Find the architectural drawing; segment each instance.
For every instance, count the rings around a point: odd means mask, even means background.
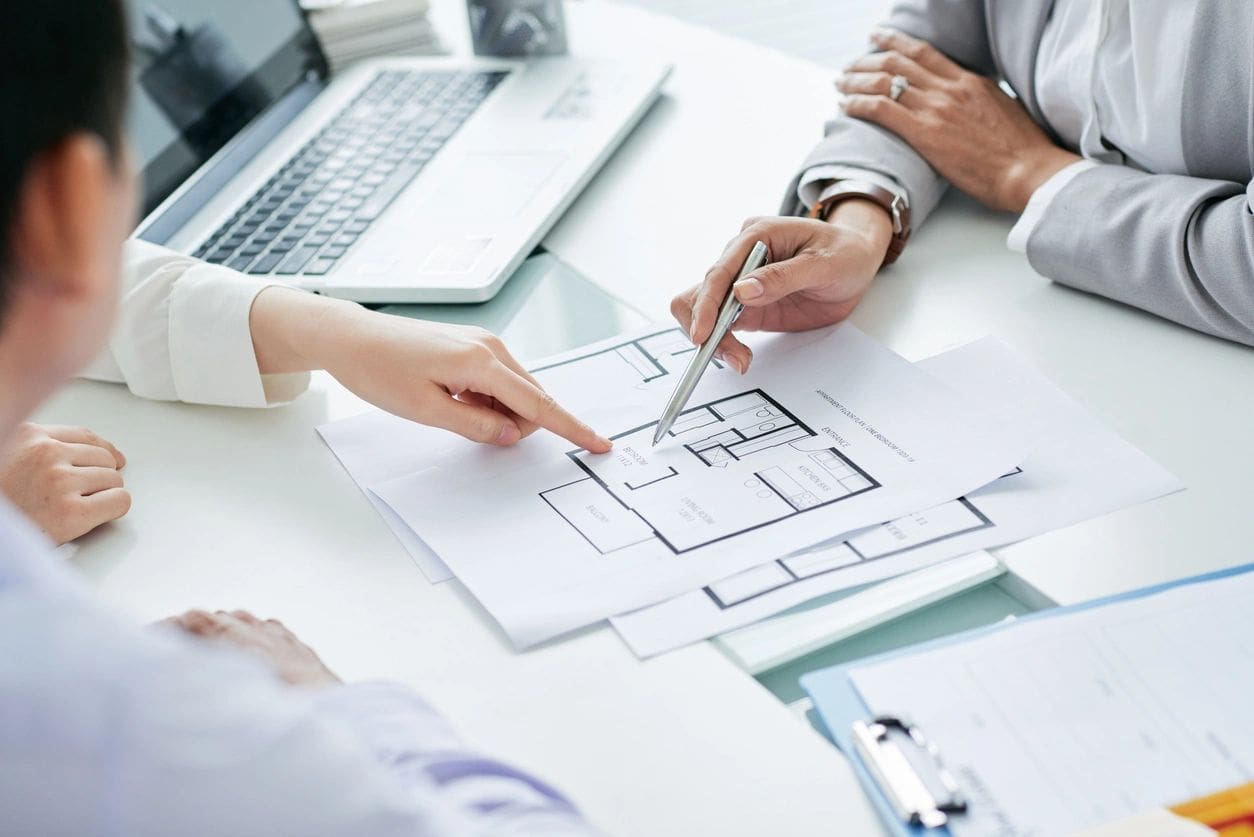
[[[971,499],[963,498],[889,522],[835,545],[817,547],[738,573],[702,589],[719,609],[724,610],[796,583],[861,562],[886,558],[965,534],[994,527],[994,522]],[[1015,468],[1001,479],[1023,474],[1022,468]]]
[[[614,436],[615,449],[608,455],[598,457],[574,450],[567,455],[584,475],[540,493],[541,498],[602,555],[654,539],[678,555],[880,487],[876,480],[759,388],[690,408],[681,414],[662,445],[650,447],[656,422]]]
[[[682,371],[687,364],[695,348],[681,329],[673,328],[660,331],[588,354],[531,369],[532,374],[543,374],[547,385],[554,386],[552,378],[561,376],[565,370],[585,377],[590,373],[604,380],[616,381],[622,378],[625,385],[640,386]],[[722,362],[714,361],[716,368],[722,368]]]

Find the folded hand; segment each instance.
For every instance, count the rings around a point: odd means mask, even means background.
[[[1055,145],[1017,99],[1006,94],[994,80],[963,69],[925,41],[894,31],[880,30],[871,37],[881,51],[865,55],[848,66],[835,85],[846,97],[842,106],[846,114],[878,125],[900,136],[953,185],[994,209],[1022,213],[1032,193],[1052,175],[1081,157]],[[902,76],[907,85],[896,101],[891,96],[893,77]]]

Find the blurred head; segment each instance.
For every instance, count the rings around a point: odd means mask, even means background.
[[[0,28],[0,437],[94,356],[107,338],[117,301],[122,242],[133,226],[137,200],[132,161],[122,138],[127,82],[127,42],[125,16],[120,0],[39,0],[7,4]]]

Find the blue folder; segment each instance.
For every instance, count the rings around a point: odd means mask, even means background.
[[[914,655],[966,642],[997,631],[1014,630],[1017,625],[1029,620],[1046,619],[1156,594],[1180,586],[1205,582],[1254,572],[1253,564],[1191,577],[1069,606],[1044,610],[1009,621],[974,629],[850,663],[806,674],[799,681],[809,696],[828,736],[847,757],[878,813],[893,834],[932,837],[950,834],[948,828],[929,828],[908,824],[901,819],[853,745],[851,728],[855,721],[866,721],[873,716],[852,682],[851,674],[854,670],[901,656]]]

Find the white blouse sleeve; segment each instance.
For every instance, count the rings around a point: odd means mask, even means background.
[[[253,300],[269,283],[138,240],[127,241],[123,257],[122,293],[116,326],[105,352],[83,372],[84,377],[126,384],[131,391],[144,398],[228,406],[261,407],[292,400],[308,387],[309,374],[260,375],[248,321]]]

